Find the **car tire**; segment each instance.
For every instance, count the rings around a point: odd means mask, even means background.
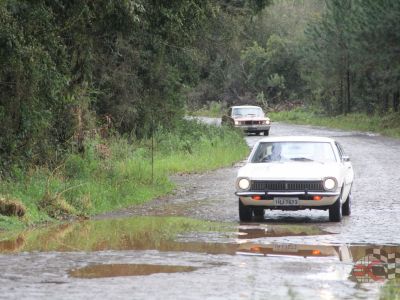
[[[342,208],[342,215],[345,216],[350,216],[351,214],[351,192],[350,192],[345,202],[343,203]]]
[[[264,136],[269,136],[269,130],[265,130],[267,131],[264,131]]]
[[[341,207],[342,209],[341,200],[341,195],[336,201],[329,209],[329,220],[332,222],[340,222],[342,217],[342,212]]]
[[[262,218],[264,217],[264,208],[260,207],[255,207],[254,209],[253,207],[253,212],[255,217]]]
[[[240,199],[239,200],[239,217],[240,221],[251,221],[253,213],[253,209],[251,207],[247,206],[244,205]]]

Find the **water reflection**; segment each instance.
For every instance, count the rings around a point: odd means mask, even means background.
[[[346,246],[334,246],[312,245],[286,244],[282,244],[276,243],[264,245],[263,244],[247,243],[245,244],[241,244],[237,251],[237,254],[250,255],[273,256],[298,256],[306,258],[311,257],[327,257],[332,256],[337,257],[341,261],[351,261],[351,254]]]
[[[369,247],[352,247],[353,251],[356,255],[354,259],[355,263],[351,274],[350,279],[359,283],[367,283],[379,281],[384,281],[388,279],[393,279],[400,278],[400,246],[371,246]]]
[[[35,251],[46,252],[50,251],[63,252],[84,251],[89,252],[111,250],[117,251],[128,250],[150,250],[217,254],[238,255],[254,255],[266,257],[277,256],[291,256],[302,257],[306,259],[321,258],[336,258],[340,261],[353,264],[349,279],[356,282],[361,283],[386,280],[400,277],[400,246],[370,245],[319,245],[283,244],[267,242],[269,237],[331,234],[311,225],[265,225],[239,226],[229,223],[206,222],[182,217],[137,217],[124,219],[89,221],[78,223],[65,224],[36,230],[27,231],[6,239],[0,236],[0,253],[31,252]],[[138,266],[126,265],[103,265],[99,266],[88,266],[86,272],[99,272],[103,274],[110,273],[129,274],[138,272]],[[188,237],[193,233],[208,233],[213,233],[213,240],[185,239],[185,233]]]
[[[91,278],[117,277],[122,276],[143,276],[160,273],[168,273],[187,272],[191,272],[196,270],[197,268],[189,266],[158,265],[144,264],[105,264],[103,265],[93,265],[78,269],[74,269],[69,272],[70,277],[93,279]]]
[[[238,239],[255,239],[267,237],[277,237],[300,236],[327,235],[332,233],[324,231],[318,227],[314,225],[262,225],[258,226],[240,226],[238,232]]]
[[[364,246],[341,245],[337,246],[321,245],[277,244],[279,243],[268,244],[246,243],[239,246],[236,254],[246,255],[271,256],[295,256],[307,258],[324,257],[335,257],[342,262],[353,263],[352,269],[348,279],[358,283],[368,283],[393,279],[400,278],[400,246],[386,246],[374,245]]]
[[[235,231],[234,224],[202,221],[180,217],[136,217],[133,218],[78,222],[28,231],[11,239],[5,239],[0,236],[0,253],[21,252],[31,252],[35,251],[44,252],[54,251],[61,252],[82,251],[131,250],[186,251],[190,252],[221,253],[235,254],[235,245],[220,243],[194,242],[179,242],[175,240],[178,235],[194,232],[219,232],[223,234]]]

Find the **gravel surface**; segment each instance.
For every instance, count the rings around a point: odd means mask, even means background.
[[[340,224],[328,222],[328,211],[311,210],[295,212],[267,211],[261,223],[312,223],[337,234],[327,237],[308,238],[299,241],[291,239],[291,242],[328,243],[340,244],[344,243],[381,244],[400,244],[400,209],[398,198],[400,194],[400,141],[369,133],[349,132],[316,127],[281,124],[275,123],[270,135],[314,135],[332,137],[340,142],[351,159],[355,172],[355,180],[352,192],[352,216],[344,218]],[[178,187],[174,195],[156,200],[137,207],[131,208],[98,217],[111,217],[142,215],[180,215],[215,221],[239,222],[237,204],[237,198],[234,194],[234,186],[237,170],[245,162],[241,162],[230,168],[225,168],[201,174],[183,174],[172,177]],[[246,140],[251,148],[263,136],[247,136]]]

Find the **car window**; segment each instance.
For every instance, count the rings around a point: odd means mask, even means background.
[[[256,163],[279,161],[307,161],[330,162],[335,162],[336,160],[333,149],[330,143],[326,142],[264,142],[259,144],[252,158],[251,162]]]
[[[338,149],[339,154],[340,158],[341,162],[343,158],[343,157],[345,154],[343,149],[341,145],[337,142],[335,142],[336,146]]]
[[[264,115],[264,114],[261,108],[257,107],[236,107],[238,108],[233,108],[232,115],[234,117],[254,117],[252,116],[259,117],[263,117]]]

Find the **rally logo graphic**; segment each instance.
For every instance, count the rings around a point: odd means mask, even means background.
[[[358,260],[353,268],[352,272],[352,276],[356,279],[357,282],[364,283],[379,281],[383,281],[389,279],[400,278],[400,253],[395,252],[391,251],[386,251],[382,249],[375,249],[371,248],[366,250],[366,255],[362,259]]]

